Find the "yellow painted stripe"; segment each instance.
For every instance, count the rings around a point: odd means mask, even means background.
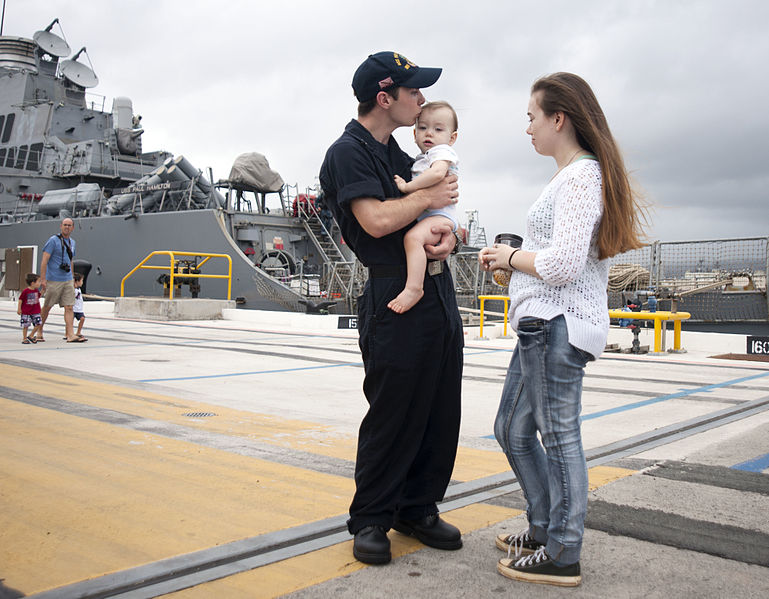
[[[357,437],[341,432],[333,427],[305,421],[288,419],[210,404],[171,397],[147,391],[49,373],[41,373],[25,368],[0,364],[0,380],[7,381],[6,386],[33,393],[44,391],[46,396],[189,427],[194,429],[246,438],[255,442],[351,461],[356,457]],[[459,481],[468,481],[510,470],[503,452],[460,447],[452,478]],[[183,415],[191,412],[211,412],[217,416],[206,418],[190,418]]]
[[[352,540],[333,546],[199,586],[162,596],[169,599],[208,599],[212,597],[226,597],[230,599],[262,599],[276,597],[338,577],[348,575],[367,566],[355,560],[352,555]],[[443,514],[446,520],[459,527],[464,534],[483,528],[519,515],[522,511],[486,504],[475,504]],[[422,544],[410,537],[392,531],[388,534],[392,544],[393,559],[425,548]],[[489,534],[489,543],[492,548],[494,541],[494,534]],[[447,559],[455,559],[453,552],[446,552]]]
[[[629,469],[605,466],[598,466],[588,469],[589,485],[589,490],[592,491],[598,488],[614,481],[634,474],[637,471]]]
[[[345,513],[355,485],[352,480],[281,465],[81,418],[0,398],[0,556],[6,586],[30,593],[243,538]],[[75,402],[211,431],[318,454],[354,460],[355,439],[326,426],[251,413],[123,387],[0,364],[0,375],[5,386]],[[454,479],[467,480],[510,470],[502,452],[459,448]],[[590,470],[591,489],[633,472],[625,469],[598,467]],[[220,415],[212,419],[188,419],[181,414],[192,411],[210,411]]]
[[[355,484],[348,478],[323,474],[100,423],[0,398],[0,562],[5,585],[27,594],[192,551],[345,513]]]
[[[452,478],[459,481],[469,481],[495,474],[502,473],[510,471],[510,467],[506,457],[501,449],[493,451],[469,448],[459,446]]]
[[[247,438],[256,442],[351,461],[355,461],[357,441],[356,436],[340,432],[332,427],[305,421],[288,419],[220,406],[170,397],[142,390],[132,389],[106,383],[92,382],[61,375],[45,373],[45,394],[57,398],[122,412],[211,432]],[[469,448],[459,446],[453,475],[453,480],[468,481],[509,471],[509,465],[503,452]],[[7,381],[13,381],[12,386],[23,391],[40,392],[40,384],[29,369],[0,364],[0,377]],[[190,418],[182,415],[190,412],[212,412],[217,416],[208,418]]]
[[[164,599],[207,599],[211,597],[226,597],[230,599],[267,599],[277,597],[339,577],[348,575],[369,566],[356,561],[352,555],[352,540],[327,548],[188,589],[165,595]],[[522,514],[520,510],[485,504],[475,504],[444,514],[447,520],[458,526],[464,534],[487,527]],[[636,471],[621,468],[599,466],[588,469],[590,490],[632,474]],[[394,559],[422,548],[421,543],[392,531],[389,534]],[[489,534],[489,544],[493,544],[495,534]],[[447,553],[447,559],[452,559],[451,553]]]
[[[159,394],[148,391],[49,373],[40,373],[30,369],[0,364],[0,380],[6,381],[6,386],[33,393],[41,393],[57,399],[79,403],[188,427],[199,430],[247,438],[256,442],[352,461],[356,458],[356,437],[342,433],[330,426],[299,420],[294,420]],[[192,412],[209,412],[217,415],[209,418],[191,418],[183,415]]]

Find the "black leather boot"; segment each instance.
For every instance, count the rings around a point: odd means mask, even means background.
[[[446,550],[454,550],[462,548],[461,534],[458,528],[442,520],[436,513],[417,520],[405,520],[397,518],[392,526],[398,532],[415,537],[424,544],[436,548]]]
[[[354,557],[359,561],[370,564],[385,564],[391,561],[390,542],[383,527],[374,525],[365,527],[357,532],[354,539],[353,552]]]

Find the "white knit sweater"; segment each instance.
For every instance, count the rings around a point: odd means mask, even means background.
[[[515,330],[520,319],[525,316],[539,317],[548,320],[563,314],[567,324],[570,344],[598,358],[604,349],[608,333],[609,321],[607,304],[608,260],[598,260],[597,234],[602,214],[601,170],[597,160],[581,159],[560,171],[544,189],[529,211],[522,249],[536,252],[535,267],[541,279],[520,271],[513,271],[509,285],[511,325]]]

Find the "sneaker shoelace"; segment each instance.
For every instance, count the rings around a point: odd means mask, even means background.
[[[543,562],[550,560],[545,551],[544,545],[538,549],[532,554],[522,557],[515,563],[515,567],[530,567]]]
[[[517,534],[509,536],[506,539],[508,546],[508,558],[511,558],[514,549],[515,558],[520,557],[524,544],[525,543],[533,540],[528,533],[528,527]]]

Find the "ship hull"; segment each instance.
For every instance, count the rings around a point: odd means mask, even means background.
[[[299,301],[303,297],[255,266],[239,248],[227,229],[229,220],[222,211],[213,209],[188,211],[139,214],[133,218],[122,215],[76,218],[73,236],[77,245],[77,260],[84,260],[92,266],[86,282],[87,293],[109,297],[119,297],[123,278],[152,251],[175,251],[226,254],[232,258],[232,299],[237,299],[239,305],[250,309],[299,311],[303,309]],[[58,233],[58,219],[18,223],[0,224],[0,247],[10,248],[28,246],[36,248],[36,265],[40,265],[40,251],[49,237]],[[164,285],[157,280],[162,270],[140,270],[124,283],[125,295],[158,297],[164,295]],[[199,297],[222,299],[227,298],[227,282],[223,279],[201,279]],[[227,274],[226,259],[212,259],[203,269],[204,274]],[[292,228],[291,218],[280,222],[271,216],[271,230],[285,229],[289,235]],[[158,265],[171,264],[164,257],[156,256],[151,263]],[[189,291],[182,288],[182,296],[190,297]],[[266,231],[257,227],[251,230]]]

